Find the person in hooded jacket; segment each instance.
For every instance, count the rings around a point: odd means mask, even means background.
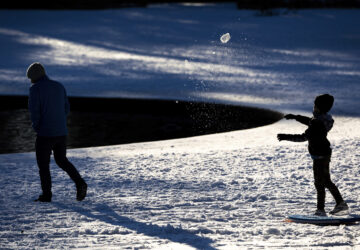
[[[332,116],[328,113],[332,107],[334,102],[334,97],[328,94],[324,94],[316,97],[314,102],[313,117],[311,118],[299,115],[288,114],[284,116],[287,119],[293,119],[303,124],[309,126],[303,134],[278,134],[277,137],[279,141],[286,140],[296,142],[301,142],[308,141],[308,149],[313,161],[313,168],[315,185],[317,192],[317,209],[314,215],[322,216],[326,216],[325,207],[325,187],[329,190],[336,202],[334,209],[329,214],[334,214],[350,209],[343,199],[338,189],[331,179],[329,166],[330,164],[332,151],[329,140],[327,139],[327,135],[333,126],[334,122]]]
[[[77,191],[77,200],[81,201],[85,198],[87,191],[87,184],[74,166],[66,157],[66,140],[68,132],[67,127],[67,118],[70,108],[65,88],[61,83],[51,80],[46,74],[44,67],[40,63],[36,62],[28,66],[27,77],[31,80],[32,84],[29,90],[29,102],[28,104],[32,126],[37,135],[35,144],[37,164],[38,164],[42,190],[44,192],[34,201],[45,202],[51,202],[52,198],[52,186],[49,163],[52,151],[57,165],[65,171],[75,183]]]

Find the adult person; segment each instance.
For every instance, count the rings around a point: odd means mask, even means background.
[[[53,152],[56,164],[67,173],[74,182],[77,190],[77,200],[80,201],[86,197],[87,187],[86,183],[72,163],[66,158],[66,140],[68,132],[67,127],[67,116],[70,109],[65,87],[60,83],[49,79],[42,64],[35,62],[30,65],[27,70],[27,76],[31,81],[32,85],[29,90],[29,109],[32,125],[37,135],[36,140],[36,156],[41,183],[42,193],[35,201],[44,202],[51,202],[52,196],[52,186],[50,170],[50,161],[51,153]]]

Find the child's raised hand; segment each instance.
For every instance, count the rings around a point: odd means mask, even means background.
[[[296,117],[296,116],[292,114],[288,114],[283,117],[288,120],[291,119],[295,119]]]

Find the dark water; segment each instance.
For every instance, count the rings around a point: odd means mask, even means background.
[[[280,113],[268,110],[238,106],[225,105],[209,103],[156,100],[123,99],[107,98],[91,98],[69,97],[71,111],[68,117],[68,127],[69,131],[68,142],[68,148],[74,148],[111,145],[178,138],[251,128],[266,125],[277,121],[283,117]],[[0,153],[9,153],[34,151],[35,134],[32,129],[27,106],[27,96],[0,96]]]

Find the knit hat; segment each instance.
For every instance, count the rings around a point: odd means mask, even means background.
[[[37,81],[46,75],[45,69],[44,69],[43,65],[38,62],[34,62],[28,67],[27,72],[27,76],[32,82],[36,82]]]
[[[325,113],[329,112],[332,107],[334,102],[334,97],[331,95],[327,94],[323,94],[316,97],[314,103],[319,110],[323,113]]]

